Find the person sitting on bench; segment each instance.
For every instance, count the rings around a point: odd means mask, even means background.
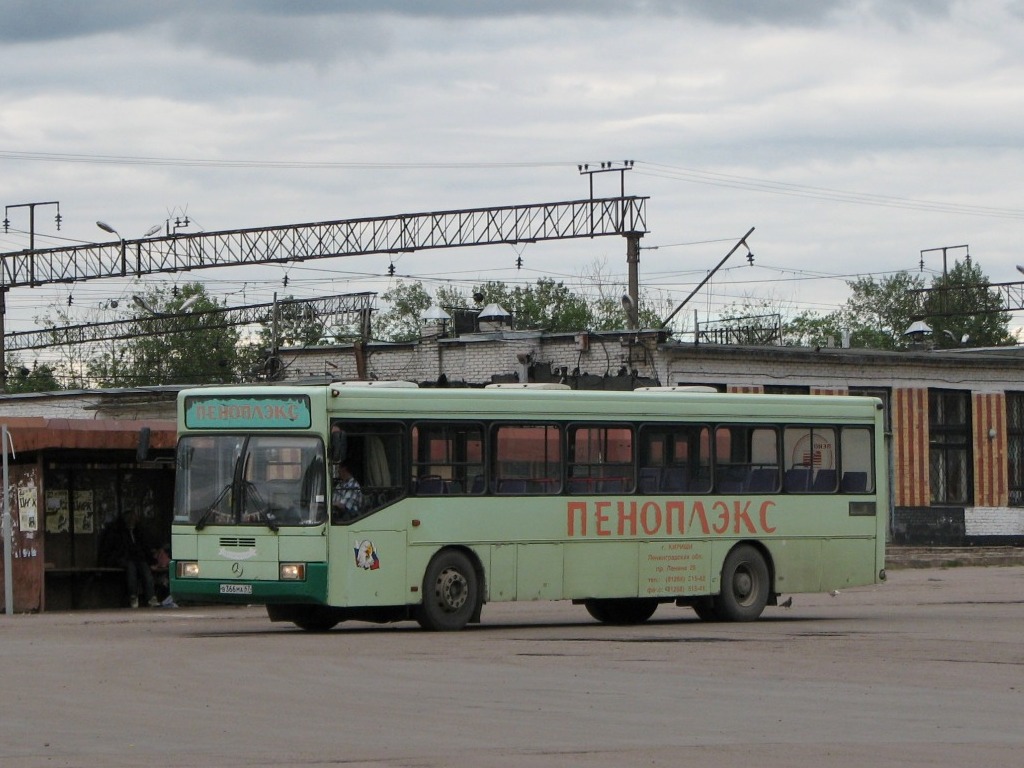
[[[151,551],[145,544],[138,529],[138,514],[133,510],[129,510],[115,521],[108,532],[109,560],[112,564],[124,569],[130,607],[135,608],[139,607],[139,593],[141,585],[147,604],[151,607],[158,607],[160,603],[156,596],[153,575],[151,568]]]

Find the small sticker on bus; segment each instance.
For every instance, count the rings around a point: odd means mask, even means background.
[[[252,584],[219,584],[219,590],[220,594],[235,594],[252,595]]]

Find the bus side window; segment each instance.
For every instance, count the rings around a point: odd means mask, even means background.
[[[558,493],[561,487],[562,465],[561,429],[555,424],[500,424],[495,427],[492,434],[493,446],[493,480],[495,491],[500,494],[526,494],[537,495]]]
[[[418,495],[458,495],[475,492],[480,493],[484,489],[473,491],[475,478],[482,477],[484,465],[484,443],[482,426],[474,423],[434,422],[419,422],[412,427],[412,490]]]
[[[568,492],[578,494],[601,494],[632,493],[634,485],[634,441],[632,428],[625,425],[607,425],[588,424],[570,426],[567,430],[567,456]]]
[[[840,435],[841,460],[842,470],[840,488],[841,493],[867,493],[874,492],[873,453],[873,437],[871,429],[847,427],[842,429]]]
[[[402,466],[404,425],[382,422],[334,421],[331,426],[343,429],[346,439],[347,447],[345,464],[359,484],[363,499],[360,515],[370,513],[400,498],[405,492]],[[337,465],[332,465],[332,489],[337,480]]]

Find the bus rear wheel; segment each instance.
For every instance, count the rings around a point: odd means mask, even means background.
[[[691,606],[699,619],[703,621],[715,621],[719,619],[714,597],[702,597],[694,601]]]
[[[770,588],[769,569],[762,554],[754,547],[742,544],[731,551],[723,564],[720,595],[714,599],[715,613],[719,619],[727,621],[753,621],[759,617],[767,604]]]
[[[478,577],[472,562],[465,554],[456,550],[444,550],[433,558],[426,571],[423,587],[423,602],[416,611],[416,621],[425,629],[432,631],[455,631],[463,629],[476,612],[480,594]]]
[[[654,599],[632,598],[619,598],[615,599],[589,599],[584,601],[584,607],[593,618],[602,623],[618,625],[633,625],[645,622],[653,615],[658,606],[658,601]]]

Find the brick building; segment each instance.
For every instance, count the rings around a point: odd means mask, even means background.
[[[412,380],[428,386],[479,386],[498,381],[561,381],[582,389],[625,389],[656,384],[712,386],[723,392],[744,392],[871,395],[883,400],[890,437],[893,502],[891,541],[897,544],[960,546],[970,544],[1024,543],[1024,349],[1016,347],[984,349],[887,351],[858,349],[694,344],[672,340],[660,331],[549,334],[500,328],[451,338],[433,333],[415,342],[308,348],[287,351],[282,359],[287,380],[367,378]]]

